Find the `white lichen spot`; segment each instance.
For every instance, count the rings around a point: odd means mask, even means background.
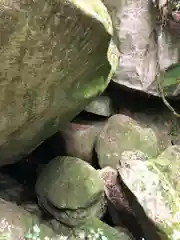
[[[67,240],[69,238],[66,236],[60,236],[59,240]]]
[[[40,229],[36,223],[33,227],[33,232],[38,233],[40,233]]]
[[[11,232],[11,229],[15,227],[11,224],[8,223],[10,222],[6,221],[8,220],[4,218],[4,219],[1,220],[0,225],[0,232],[4,232],[5,228],[6,229],[9,231],[7,232]]]
[[[88,240],[108,240],[108,239],[104,234],[102,230],[103,229],[99,229],[99,227],[96,232],[94,229],[90,229],[87,236],[86,236]]]
[[[117,153],[113,153],[114,156],[117,157],[120,155]]]

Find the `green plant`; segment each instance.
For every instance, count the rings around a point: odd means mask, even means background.
[[[33,225],[32,229],[29,229],[28,233],[25,234],[24,237],[25,240],[41,240],[39,236],[40,234],[40,229],[36,223],[35,225]]]

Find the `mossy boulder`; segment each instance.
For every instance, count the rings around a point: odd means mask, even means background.
[[[36,184],[36,192],[38,197],[38,201],[41,206],[53,216],[58,220],[70,226],[75,226],[81,224],[87,219],[92,216],[96,216],[101,215],[101,207],[103,207],[103,199],[104,193],[103,182],[96,170],[90,165],[86,162],[80,159],[72,157],[57,157],[44,167],[40,175]]]
[[[160,151],[164,151],[168,146],[171,146],[172,137],[170,133],[171,123],[171,122],[175,122],[175,118],[176,118],[170,111],[164,110],[161,111],[153,109],[153,111],[149,111],[147,108],[147,111],[142,113],[143,112],[136,112],[131,115],[133,115],[132,118],[137,121],[140,126],[148,128],[147,127],[154,129],[153,130],[156,134],[158,141],[160,149]]]
[[[95,148],[101,168],[107,166],[111,166],[116,168],[118,161],[123,151],[130,150],[140,150],[146,154],[150,157],[154,157],[158,155],[159,151],[158,141],[156,136],[154,132],[151,128],[141,127],[136,121],[129,117],[121,114],[117,114],[109,118],[107,123],[101,131],[97,139]]]
[[[62,125],[70,120],[83,109],[94,97],[102,92],[107,86],[109,79],[110,65],[107,57],[108,49],[111,38],[105,27],[101,21],[87,9],[86,11],[70,0],[66,1],[64,0],[47,2],[43,0],[37,1],[26,1],[20,2],[8,1],[7,4],[0,2],[0,15],[1,19],[0,28],[0,33],[1,37],[0,44],[0,99],[0,115],[1,119],[0,132],[0,166],[12,163],[24,157],[39,145],[43,141],[55,133]]]
[[[127,151],[123,153],[120,162],[118,169],[119,173],[121,177],[124,182],[128,187],[136,196],[139,202],[143,207],[148,217],[153,220],[155,224],[159,227],[160,231],[163,231],[167,237],[164,239],[179,239],[180,229],[180,196],[179,192],[180,190],[179,186],[180,186],[179,182],[180,176],[179,172],[180,168],[180,146],[171,146],[162,153],[156,158],[152,159],[145,158],[140,156],[137,152]],[[140,211],[136,210],[136,215],[139,220],[137,221],[144,223]],[[144,228],[145,226],[143,223],[142,226],[145,233],[149,230]]]
[[[20,207],[15,204],[6,201],[2,199],[0,199],[0,213],[1,211],[0,218],[0,239],[10,240],[15,239],[38,239],[38,236],[41,240],[52,239],[58,239],[57,235],[47,222],[42,221],[41,219],[34,215],[29,213]],[[58,235],[63,235],[60,231]]]
[[[172,188],[177,192],[179,199],[180,197],[180,147],[179,145],[175,145],[169,147],[154,160],[156,164],[162,173],[168,180],[172,184]]]

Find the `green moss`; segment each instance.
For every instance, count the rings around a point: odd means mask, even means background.
[[[171,148],[163,152],[157,159],[152,159],[148,161],[148,166],[149,170],[153,172],[157,175],[159,180],[158,181],[159,190],[156,197],[157,199],[161,196],[163,203],[166,207],[165,211],[169,212],[169,215],[167,215],[167,219],[162,219],[162,221],[158,223],[161,229],[168,235],[169,239],[175,239],[177,238],[172,238],[176,231],[180,231],[180,195],[175,183],[179,180],[177,175],[179,174],[178,168],[179,164],[179,158],[175,157],[175,154],[172,154]],[[161,210],[159,210],[161,215]]]
[[[91,234],[92,230],[93,232],[97,232],[101,231],[105,237],[105,239],[110,240],[131,240],[133,239],[129,236],[122,230],[122,232],[118,231],[115,229],[105,224],[98,219],[94,218],[92,218],[84,224],[81,228],[76,230],[78,236],[78,232],[83,231],[87,234]],[[100,240],[104,238],[102,238],[97,239]]]
[[[90,14],[99,20],[104,24],[106,28],[109,33],[112,33],[112,24],[111,19],[108,13],[106,8],[103,3],[99,0],[83,1],[85,0],[72,0],[76,5],[83,9],[86,13]]]

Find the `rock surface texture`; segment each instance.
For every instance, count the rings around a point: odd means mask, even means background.
[[[36,0],[11,0],[0,2],[0,179],[0,240],[180,240],[180,119],[166,103],[166,98],[159,98],[157,88],[160,79],[165,96],[173,96],[167,100],[176,111],[180,113],[180,103],[174,96],[178,96],[180,83],[179,46],[180,6],[177,1],[159,0],[130,0],[126,1],[114,0]],[[116,69],[118,59],[120,66]],[[172,7],[172,1],[176,6]]]
[[[77,158],[69,157],[58,157],[49,163],[42,171],[40,175],[36,184],[36,191],[38,198],[39,204],[51,214],[58,220],[63,223],[70,226],[74,226],[78,225],[86,220],[91,217],[100,214],[101,205],[103,205],[103,182],[96,170],[92,166],[85,162]]]
[[[168,12],[169,15],[166,14],[166,5],[175,1],[166,0],[160,1],[155,0],[143,1],[139,0],[121,1],[101,0],[107,8],[112,20],[114,33],[113,34],[113,39],[120,52],[118,67],[116,73],[113,77],[113,81],[122,85],[124,85],[130,88],[138,90],[158,96],[160,97],[158,84],[160,83],[161,87],[166,89],[166,94],[169,96],[178,96],[180,93],[179,89],[179,84],[177,84],[176,79],[180,76],[178,71],[176,75],[171,74],[171,77],[167,76],[166,71],[175,64],[179,67],[179,62],[180,46],[179,42],[180,34],[179,27],[180,29],[180,21],[176,22],[172,17],[172,11]]]
[[[95,149],[96,147],[96,152],[98,157],[101,168],[107,166],[111,166],[116,168],[118,161],[123,151],[128,150],[136,149],[137,150],[141,150],[151,157],[154,157],[158,155],[159,150],[157,138],[154,132],[151,128],[144,128],[138,125],[136,121],[129,117],[121,114],[116,114],[109,118],[107,123],[101,131],[97,139]]]
[[[64,1],[66,0],[48,2],[41,0],[39,1],[8,1],[7,6],[0,2],[0,33],[1,37],[0,42],[0,116],[1,120],[0,129],[0,166],[14,162],[25,156],[47,138],[56,132],[60,126],[70,120],[87,105],[91,98],[102,92],[107,84],[108,75],[110,70],[110,65],[107,59],[107,52],[110,40],[110,36],[101,22],[91,15],[78,8],[72,1]]]

